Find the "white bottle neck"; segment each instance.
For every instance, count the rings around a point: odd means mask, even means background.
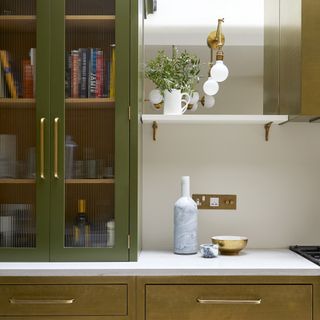
[[[190,178],[189,176],[185,176],[181,178],[181,185],[182,197],[190,197]]]

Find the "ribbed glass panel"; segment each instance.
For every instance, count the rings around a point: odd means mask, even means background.
[[[35,182],[36,166],[36,109],[35,90],[36,78],[35,74],[36,68],[36,0],[0,0],[0,7],[0,247],[12,248],[27,247],[31,248],[36,246],[36,214],[35,210],[36,194]]]
[[[113,247],[115,239],[114,204],[114,187],[115,179],[114,175],[115,133],[115,24],[114,1],[98,0],[66,0],[66,18],[65,90],[66,96],[65,111],[65,185],[65,247]]]

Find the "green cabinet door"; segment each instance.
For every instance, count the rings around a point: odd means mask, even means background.
[[[0,261],[47,261],[49,257],[49,235],[50,189],[50,112],[49,60],[50,54],[50,8],[47,0],[37,0],[13,1],[3,0],[0,4],[0,128]]]
[[[50,261],[127,261],[129,257],[128,241],[129,225],[129,121],[128,117],[130,93],[130,0],[53,0],[51,4],[51,74],[50,78],[51,104],[50,117],[51,139],[51,166]]]

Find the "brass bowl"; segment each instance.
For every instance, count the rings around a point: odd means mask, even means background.
[[[211,238],[213,244],[218,244],[219,246],[219,250],[221,255],[238,255],[240,251],[246,247],[249,238],[237,236],[215,236]]]

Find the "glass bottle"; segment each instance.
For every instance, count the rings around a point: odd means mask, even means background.
[[[174,208],[174,253],[183,255],[196,254],[198,250],[198,239],[197,235],[198,221],[198,212],[197,205],[191,197],[190,194],[190,177],[186,176],[181,178],[181,185],[182,193],[180,198],[176,202]]]
[[[86,201],[82,199],[81,198],[78,202],[78,213],[75,225],[74,226],[74,246],[77,247],[88,247],[91,245],[90,236],[91,234],[90,230],[90,226],[86,213]]]

